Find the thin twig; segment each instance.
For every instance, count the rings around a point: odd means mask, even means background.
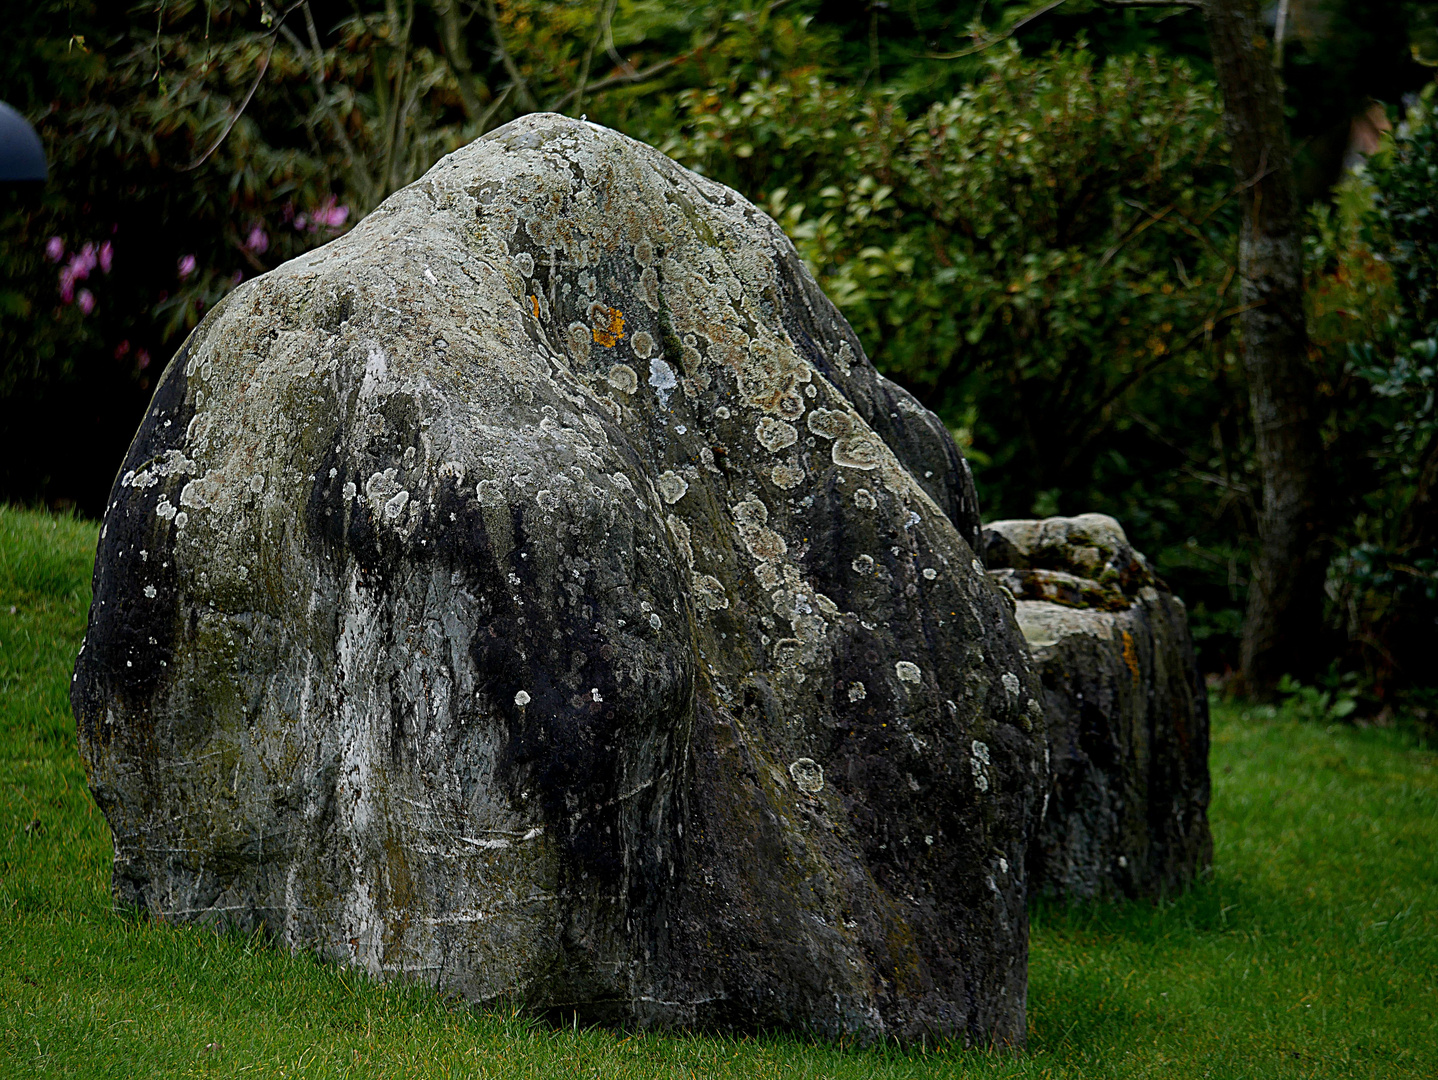
[[[605,44],[606,52],[618,67],[626,73],[633,74],[636,70],[630,62],[622,57],[617,51],[614,41],[612,21],[612,13],[611,18],[607,21],[605,31]]]
[[[276,42],[275,37],[271,34],[269,43],[258,73],[248,92],[238,108],[231,116],[223,130],[207,150],[187,166],[180,167],[175,171],[188,172],[198,168],[214,153],[225,140],[247,107],[266,73]]]
[[[1174,209],[1174,205],[1170,204],[1162,210],[1155,213],[1144,207],[1138,207],[1149,216],[1143,223],[1134,228],[1107,250],[1101,258],[1099,263],[1100,267],[1105,266],[1118,251],[1129,242],[1152,225],[1161,221]]]
[[[523,106],[530,110],[538,110],[538,104],[512,55],[507,48],[494,0],[485,0],[485,8],[496,48],[503,64],[518,92]]]
[[[585,93],[593,94],[613,86],[642,82],[687,59],[706,48],[716,39],[717,35],[711,35],[688,52],[664,60],[629,74],[621,74],[608,77],[590,85]],[[576,91],[572,90],[550,103],[547,111],[561,111],[575,98]]]
[[[947,60],[965,57],[982,51],[1010,37],[1025,25],[1067,2],[1067,0],[1053,0],[1018,21],[999,34],[990,36],[968,48],[951,53],[926,53],[928,59]]]
[[[397,188],[395,168],[398,159],[401,155],[404,138],[404,124],[407,117],[410,101],[408,94],[407,70],[410,61],[409,54],[414,17],[414,0],[408,0],[404,26],[402,31],[392,101],[393,110],[387,130],[384,160],[384,191],[386,195]]]
[[[265,75],[276,44],[277,36],[283,27],[285,19],[305,2],[297,0],[276,17],[276,26],[265,35],[269,40],[269,44],[255,80],[238,108],[233,113],[220,135],[207,150],[187,166],[176,167],[176,171],[181,172],[193,171],[205,162],[223,143],[249,104]]]
[[[345,154],[348,167],[361,176],[367,189],[366,202],[371,205],[378,201],[375,195],[378,184],[363,166],[363,159],[357,152],[341,120],[330,105],[326,82],[323,48],[308,0],[304,0],[303,7],[306,18],[306,27],[311,46],[311,71],[317,97],[316,101],[317,107],[323,110]],[[303,56],[305,51],[296,39],[295,46]]]
[[[584,93],[594,52],[609,26],[617,0],[606,0],[600,11],[600,16],[590,41],[585,51],[581,64],[577,86],[575,90],[575,110],[582,108]]]
[[[511,82],[491,103],[478,120],[478,129],[480,134],[486,133],[490,121],[508,99],[516,87]]]

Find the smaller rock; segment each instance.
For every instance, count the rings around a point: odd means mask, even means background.
[[[984,530],[981,544],[990,577],[1013,597],[1016,617],[1041,672],[1050,741],[1050,793],[1043,824],[1028,854],[1029,895],[1044,894],[1067,900],[1170,895],[1188,887],[1212,862],[1212,843],[1206,814],[1210,793],[1208,766],[1209,722],[1206,692],[1197,670],[1182,602],[1159,580],[1113,518],[1096,513],[1077,517],[994,522]]]

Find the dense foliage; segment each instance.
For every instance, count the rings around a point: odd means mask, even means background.
[[[1201,22],[1193,12],[1112,10],[1093,0],[1075,0],[1030,20],[1042,3],[851,5],[832,0],[763,0],[677,5],[644,0],[151,0],[120,6],[84,0],[40,0],[12,14],[11,48],[0,54],[0,94],[34,120],[51,156],[52,180],[41,193],[0,194],[0,496],[98,510],[158,370],[204,313],[237,283],[339,233],[443,154],[524,111],[553,108],[619,127],[751,196],[778,218],[882,367],[942,415],[972,459],[989,517],[1102,510],[1116,515],[1189,604],[1206,669],[1220,670],[1235,658],[1257,498],[1244,382],[1235,342],[1237,209]],[[1438,471],[1432,400],[1434,356],[1432,120],[1417,108],[1365,181],[1347,181],[1330,208],[1328,136],[1377,93],[1397,119],[1400,94],[1431,74],[1408,56],[1438,53],[1434,12],[1409,0],[1333,0],[1293,32],[1288,50],[1293,125],[1314,163],[1305,182],[1318,199],[1310,244],[1310,316],[1336,513],[1330,590],[1335,650],[1380,693],[1413,677],[1395,642],[1421,640],[1436,567],[1424,476]]]
[[[1320,276],[1311,319],[1318,325],[1340,318],[1350,325],[1332,328],[1329,364],[1340,392],[1332,433],[1335,471],[1350,502],[1336,515],[1335,532],[1342,542],[1329,576],[1336,617],[1349,643],[1349,670],[1364,675],[1378,693],[1415,684],[1433,687],[1432,658],[1438,650],[1438,318],[1438,120],[1431,86],[1366,172],[1347,183],[1336,227],[1331,215],[1320,215],[1315,254]]]

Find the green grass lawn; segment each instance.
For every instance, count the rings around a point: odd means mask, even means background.
[[[69,671],[83,631],[95,525],[0,508],[0,1076],[91,1076],[662,1077],[678,1076],[919,1077],[933,1076],[1438,1077],[1438,755],[1402,732],[1300,723],[1265,709],[1216,706],[1213,761],[1216,868],[1212,879],[1173,904],[1039,910],[1033,921],[1028,1050],[1015,1054],[847,1049],[780,1036],[736,1039],[554,1030],[517,1017],[465,1009],[421,989],[382,985],[308,957],[283,954],[256,940],[117,917],[108,898],[110,834],[86,792],[68,702]]]

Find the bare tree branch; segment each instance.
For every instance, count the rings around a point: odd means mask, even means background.
[[[224,142],[252,99],[266,73],[275,47],[277,36],[284,25],[284,20],[299,7],[303,4],[305,0],[297,0],[276,17],[276,26],[265,35],[269,41],[259,72],[242,102],[232,114],[221,133],[204,153],[186,166],[178,167],[176,171],[183,172],[193,171],[205,162]]]
[[[386,195],[399,186],[396,179],[396,165],[401,155],[405,135],[404,126],[409,106],[407,79],[409,55],[414,18],[414,0],[407,0],[404,26],[400,34],[399,56],[392,99],[392,110],[386,129],[386,143],[383,158],[384,164],[383,175],[384,189],[382,194]]]
[[[585,92],[592,94],[615,86],[642,82],[652,78],[671,67],[693,56],[713,43],[718,36],[712,34],[692,49],[686,52],[637,70],[608,77],[590,85]],[[575,98],[576,91],[572,90],[550,103],[547,111],[561,111]]]
[[[1068,0],[1050,0],[1050,2],[1032,12],[1001,32],[979,40],[971,47],[950,53],[932,53],[926,54],[929,59],[950,60],[972,55],[985,50],[1000,42],[1013,36],[1019,29],[1050,11],[1064,4]]]
[[[483,114],[478,119],[478,128],[481,135],[489,130],[488,126],[490,122],[507,101],[516,88],[512,82],[502,90],[501,94],[497,95]]]
[[[493,39],[501,60],[519,96],[522,107],[528,110],[538,111],[538,104],[518,66],[506,45],[502,28],[494,0],[484,0],[486,13],[491,29]]]
[[[611,25],[613,13],[618,0],[606,0],[601,9],[600,16],[590,41],[583,56],[577,86],[574,91],[574,107],[577,111],[583,106],[583,99],[593,55],[599,43],[605,36]]]

